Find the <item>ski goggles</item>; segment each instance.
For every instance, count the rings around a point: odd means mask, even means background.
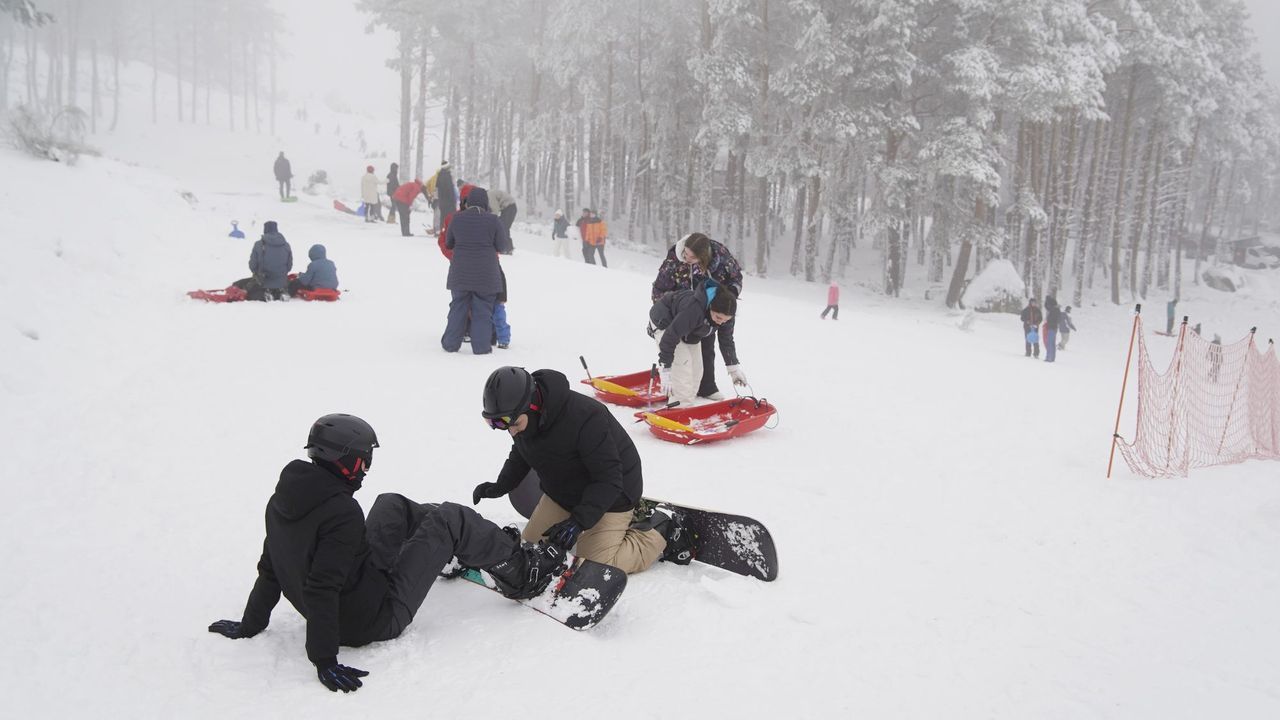
[[[499,416],[501,417],[487,418],[484,419],[491,429],[500,430],[505,430],[511,427],[515,423],[518,416]]]

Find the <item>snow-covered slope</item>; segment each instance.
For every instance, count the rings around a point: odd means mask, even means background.
[[[495,478],[510,442],[478,421],[482,381],[499,364],[557,368],[577,380],[581,353],[597,374],[641,370],[652,361],[652,343],[642,331],[656,258],[611,247],[609,270],[550,257],[546,225],[518,225],[517,254],[503,261],[509,279],[513,348],[484,357],[442,353],[446,265],[432,241],[335,213],[324,195],[282,206],[266,169],[279,143],[187,128],[167,130],[181,157],[102,137],[105,156],[70,168],[0,151],[0,409],[10,480],[0,515],[0,661],[8,670],[6,705],[15,716],[286,717],[342,712],[439,716],[790,717],[1268,717],[1280,712],[1280,631],[1272,617],[1279,598],[1280,491],[1274,465],[1254,463],[1165,482],[1103,475],[1130,323],[1126,309],[1091,305],[1074,312],[1080,330],[1055,366],[1023,359],[1020,327],[1013,316],[980,316],[967,333],[934,302],[890,300],[847,286],[840,321],[819,320],[826,286],[748,277],[740,310],[738,347],[754,389],[780,407],[779,427],[723,444],[688,448],[658,442],[616,408],[643,454],[646,488],[653,495],[755,516],[770,526],[779,544],[781,577],[768,585],[703,567],[660,566],[632,578],[622,602],[601,627],[580,635],[469,584],[441,582],[401,639],[341,653],[343,662],[372,672],[359,694],[334,698],[318,684],[303,652],[304,622],[283,602],[264,635],[235,643],[205,632],[209,621],[240,616],[262,539],[262,510],[282,465],[298,456],[311,420],[327,412],[356,412],[376,426],[383,448],[359,498],[367,509],[377,492],[465,502],[475,484]],[[186,300],[184,290],[223,286],[245,274],[250,242],[264,219],[276,219],[300,260],[313,242],[326,244],[347,292],[340,302],[207,305]],[[1182,307],[1228,338],[1242,334],[1275,301],[1255,284],[1246,306],[1210,305],[1211,290],[1189,290]],[[499,523],[518,519],[505,501],[485,501],[479,510]],[[349,166],[352,193],[365,160],[352,151],[331,156]],[[226,238],[231,218],[239,218],[251,239]]]

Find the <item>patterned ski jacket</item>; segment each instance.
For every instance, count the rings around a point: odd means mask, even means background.
[[[684,247],[682,240],[669,250],[666,258],[660,267],[656,278],[652,285],[651,300],[656,302],[663,294],[678,290],[690,290],[707,277],[698,263],[685,263],[681,258]],[[711,240],[712,257],[709,269],[709,276],[719,284],[728,288],[740,297],[743,280],[742,270],[738,262],[723,244]]]

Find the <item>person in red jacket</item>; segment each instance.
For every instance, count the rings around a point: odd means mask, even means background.
[[[451,261],[453,256],[453,251],[446,247],[446,234],[451,219],[456,213],[466,209],[466,201],[468,196],[475,186],[470,183],[462,185],[459,191],[460,206],[459,210],[448,213],[444,215],[438,237],[438,246],[443,255]]]
[[[425,195],[425,188],[419,177],[414,180],[401,184],[392,195],[392,200],[400,220],[402,235],[406,237],[412,236],[410,229],[410,214],[412,204],[419,194]]]
[[[833,280],[828,289],[828,295],[827,306],[821,314],[821,318],[825,320],[826,317],[829,312],[833,313],[833,320],[838,320],[839,304],[839,286],[837,282]]]

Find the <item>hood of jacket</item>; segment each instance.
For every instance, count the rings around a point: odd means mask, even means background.
[[[468,207],[479,207],[488,213],[490,208],[489,203],[489,199],[487,191],[481,187],[474,187],[466,197],[466,203]]]
[[[281,246],[287,244],[284,236],[276,231],[272,233],[264,233],[262,240],[266,244],[272,246]]]
[[[532,373],[537,388],[541,396],[541,402],[539,406],[539,430],[544,430],[551,427],[562,414],[572,391],[569,382],[564,374],[554,370],[544,369]]]
[[[301,460],[293,460],[281,471],[280,478],[271,501],[271,506],[287,520],[296,520],[306,515],[333,496],[341,494],[352,494],[355,488],[350,484],[313,463]]]
[[[309,250],[308,255],[311,260],[318,260],[326,258],[326,249],[324,245],[320,244],[314,244]]]

